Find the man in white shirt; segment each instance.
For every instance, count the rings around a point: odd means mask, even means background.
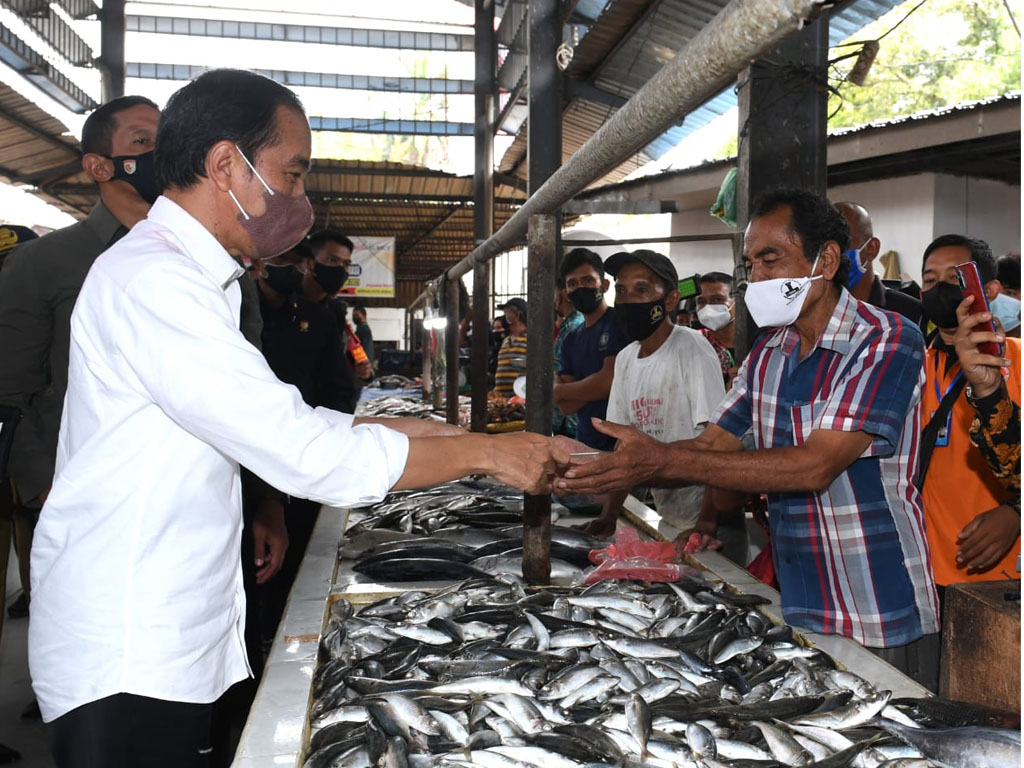
[[[268,258],[295,245],[314,219],[302,185],[310,163],[311,133],[300,103],[288,89],[250,72],[219,70],[204,74],[171,97],[158,133],[157,179],[163,192],[146,219],[96,261],[86,278],[71,320],[69,380],[53,485],[38,524],[32,554],[33,600],[29,640],[31,674],[58,768],[183,767],[204,765],[209,748],[209,708],[230,685],[250,675],[242,639],[244,604],[239,553],[241,527],[240,462],[283,492],[339,506],[376,502],[390,490],[430,485],[471,473],[486,473],[532,493],[549,493],[556,462],[569,459],[538,434],[450,436],[454,428],[415,420],[360,420],[338,412],[305,406],[297,390],[277,380],[261,355],[239,332],[239,267],[233,257]]]
[[[615,277],[616,314],[630,342],[615,358],[615,371],[608,403],[607,420],[612,423],[627,424],[662,442],[690,439],[700,434],[725,393],[719,361],[711,345],[698,331],[672,323],[680,299],[677,270],[667,257],[649,250],[616,253],[605,262],[605,270]],[[681,531],[691,528],[699,515],[704,487],[696,486],[652,490],[657,511],[664,520]],[[611,492],[599,518],[590,524],[589,530],[598,535],[612,535],[627,491]]]

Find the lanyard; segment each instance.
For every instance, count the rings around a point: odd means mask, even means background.
[[[963,376],[963,372],[961,369],[940,396],[939,377],[939,369],[940,363],[939,356],[937,353],[934,358],[934,365],[935,373],[933,381],[937,400],[936,405],[937,409],[945,397],[958,383]]]

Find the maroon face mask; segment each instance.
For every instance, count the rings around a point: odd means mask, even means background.
[[[314,213],[307,197],[303,195],[297,197],[274,191],[236,145],[240,155],[264,187],[263,197],[266,207],[264,215],[256,217],[249,216],[230,189],[228,193],[240,211],[239,221],[250,237],[258,258],[267,259],[281,254],[291,249],[304,237],[314,223]]]

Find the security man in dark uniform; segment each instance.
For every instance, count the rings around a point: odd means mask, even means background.
[[[260,310],[263,322],[262,351],[270,367],[281,380],[296,387],[307,404],[313,407],[324,407],[349,413],[354,411],[356,391],[351,372],[345,360],[340,333],[334,315],[324,304],[308,300],[302,293],[303,273],[298,267],[314,257],[308,243],[302,242],[289,252],[261,263],[255,272],[260,298]],[[260,615],[265,637],[271,637],[282,615],[285,603],[318,516],[320,504],[303,499],[289,498],[286,503],[285,521],[289,544],[281,571],[275,579],[266,585],[265,602]]]

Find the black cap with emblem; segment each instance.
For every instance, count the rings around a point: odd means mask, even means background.
[[[679,281],[677,270],[669,258],[663,255],[647,249],[642,249],[631,252],[622,251],[612,255],[605,262],[605,270],[614,277],[626,264],[641,263],[657,275],[666,281],[666,291],[674,290]]]
[[[30,240],[37,239],[38,235],[32,230],[24,226],[8,224],[0,225],[0,266],[9,253],[17,246]]]

